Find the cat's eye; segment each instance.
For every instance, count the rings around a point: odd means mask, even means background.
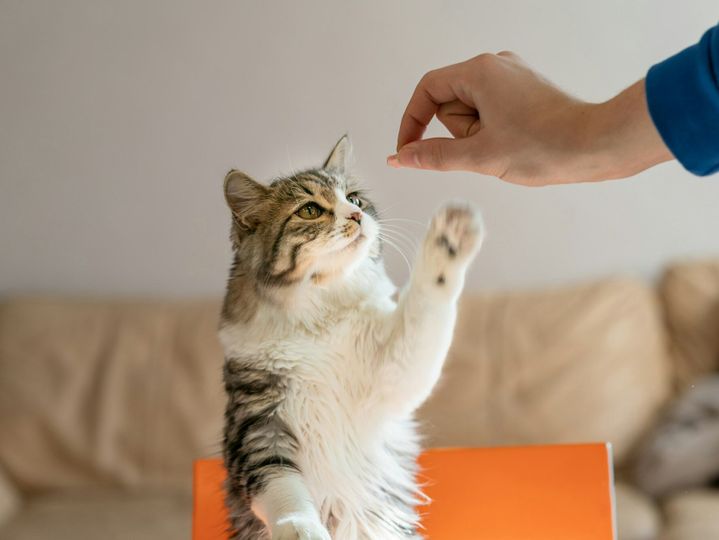
[[[361,208],[363,204],[361,199],[357,193],[351,193],[346,197],[348,201],[349,202]]]
[[[296,215],[303,219],[309,220],[313,220],[318,218],[325,212],[318,204],[311,202],[306,204],[296,211]]]

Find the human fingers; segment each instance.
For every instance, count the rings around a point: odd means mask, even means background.
[[[458,99],[454,86],[462,69],[462,64],[455,64],[446,67],[431,71],[424,75],[415,89],[407,105],[401,120],[397,141],[397,150],[409,142],[419,140],[440,106],[444,103],[450,102]]]
[[[477,132],[481,127],[479,115],[478,111],[474,108],[465,104],[457,100],[440,105],[436,114],[437,118],[449,131],[455,138],[462,138],[470,136]]]

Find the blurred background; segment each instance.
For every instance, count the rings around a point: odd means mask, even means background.
[[[621,539],[719,539],[719,496],[706,487],[719,472],[719,409],[710,379],[719,361],[719,211],[719,178],[695,179],[675,162],[661,165],[627,181],[527,189],[477,175],[388,169],[384,157],[393,152],[399,119],[416,83],[426,71],[485,52],[513,50],[563,88],[586,100],[604,101],[644,75],[650,66],[696,41],[718,18],[715,0],[491,1],[240,2],[0,0],[0,447],[0,540],[58,537],[162,538],[187,533],[189,464],[194,457],[217,454],[223,397],[219,381],[221,355],[214,339],[217,299],[222,294],[229,264],[228,217],[220,188],[226,170],[236,167],[262,180],[321,162],[341,134],[351,134],[358,171],[386,216],[406,219],[405,234],[416,241],[434,209],[445,199],[469,199],[482,208],[489,237],[468,279],[468,293],[444,384],[423,414],[436,444],[519,444],[589,440],[612,440],[627,479],[620,501]],[[691,420],[697,429],[654,444],[684,398],[690,411],[710,411]],[[386,256],[391,277],[403,283],[408,271],[401,255],[389,249]],[[653,484],[649,479],[666,464],[687,474]],[[679,456],[656,455],[655,446],[688,449]],[[697,387],[710,388],[698,397],[686,394]]]
[[[543,285],[618,273],[652,278],[668,259],[709,255],[719,251],[718,181],[692,178],[676,162],[655,168],[630,181],[529,190],[469,174],[388,170],[384,157],[393,152],[399,120],[415,84],[426,71],[488,51],[513,50],[561,86],[587,100],[604,101],[645,74],[650,65],[695,42],[718,19],[715,1],[644,0],[591,2],[510,0],[506,1],[278,2],[27,2],[3,0],[0,22],[0,64],[3,74],[0,133],[0,177],[2,181],[0,247],[3,257],[0,291],[188,295],[222,292],[229,255],[227,214],[221,194],[221,181],[228,168],[237,167],[260,179],[321,162],[341,133],[349,132],[354,143],[358,170],[388,215],[425,221],[442,199],[469,198],[482,207],[490,235],[481,259],[472,272],[469,286],[489,289]],[[388,253],[391,275],[403,280],[407,271],[397,253]]]

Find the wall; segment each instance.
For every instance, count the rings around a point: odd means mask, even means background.
[[[717,19],[716,0],[550,1],[509,0],[316,2],[41,1],[2,0],[0,10],[0,293],[36,292],[189,295],[221,292],[228,264],[228,216],[221,197],[221,180],[227,169],[237,166],[261,179],[320,161],[340,134],[349,130],[355,144],[357,165],[387,215],[425,222],[440,199],[469,198],[482,207],[490,236],[468,282],[475,288],[533,287],[620,273],[652,278],[669,259],[719,255],[719,178],[695,179],[675,163],[663,165],[626,182],[530,189],[507,185],[490,178],[461,173],[441,174],[387,169],[383,160],[393,149],[399,117],[415,84],[424,71],[486,51],[515,50],[556,82],[587,100],[604,100],[644,74],[648,66],[696,40]],[[401,280],[407,275],[399,255],[387,255],[392,275]],[[422,228],[406,221],[408,233],[417,238]]]

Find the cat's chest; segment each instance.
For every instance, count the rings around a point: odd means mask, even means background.
[[[285,349],[285,358],[291,358],[290,362],[292,366],[288,374],[289,380],[287,405],[293,407],[292,416],[297,419],[306,421],[305,429],[310,429],[314,426],[335,425],[340,422],[354,422],[364,406],[363,397],[367,393],[372,377],[369,369],[366,352],[360,344],[354,343],[351,337],[324,342],[310,341],[293,345]]]
[[[233,345],[239,345],[246,354],[253,354],[273,359],[279,365],[292,371],[296,377],[312,379],[325,376],[334,377],[351,376],[353,368],[360,368],[374,350],[374,341],[367,330],[375,326],[374,321],[359,314],[350,314],[341,320],[322,328],[307,330],[284,329],[280,332],[269,332],[263,328],[249,328],[243,331],[241,337],[233,340]]]
[[[304,339],[286,342],[281,357],[286,358],[291,367],[288,373],[289,381],[287,398],[284,403],[288,417],[293,419],[299,432],[306,434],[310,437],[333,442],[333,446],[360,443],[363,438],[372,437],[367,421],[370,414],[367,398],[372,386],[376,384],[371,367],[372,363],[371,353],[358,337],[348,332],[338,332],[324,339]]]

